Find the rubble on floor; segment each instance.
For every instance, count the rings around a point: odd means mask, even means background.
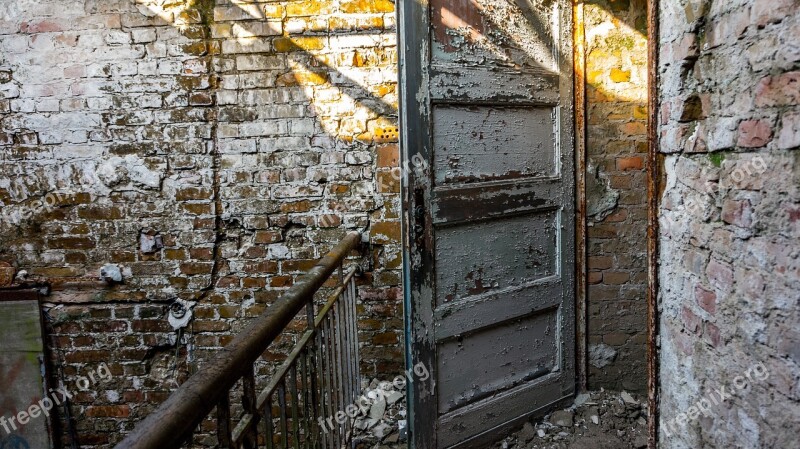
[[[645,399],[626,392],[613,392],[601,390],[579,394],[570,408],[555,411],[538,421],[525,423],[523,428],[494,445],[492,449],[638,449],[647,447],[647,404]],[[369,399],[369,407],[362,407],[356,420],[353,449],[407,449],[406,416],[406,391],[389,382],[381,382],[374,378],[363,394]]]
[[[555,411],[540,421],[524,423],[523,428],[495,445],[494,449],[634,449],[646,448],[648,439],[647,418],[648,413],[646,401],[624,391],[620,393],[601,390],[578,395],[573,405],[567,409]]]
[[[398,449],[407,447],[406,387],[404,382],[381,381],[377,379],[373,379],[365,390],[362,397],[359,401],[359,414],[355,420],[355,430],[352,447],[356,449]]]

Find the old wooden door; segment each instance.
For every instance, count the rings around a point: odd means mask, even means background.
[[[479,447],[527,417],[575,393],[574,340],[574,138],[572,47],[572,3],[564,0],[400,0],[401,83],[402,93],[401,122],[404,159],[419,169],[407,171],[404,178],[406,247],[408,350],[410,364],[419,368],[411,392],[410,432],[415,448]]]

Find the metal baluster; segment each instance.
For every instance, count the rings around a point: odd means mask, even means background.
[[[357,392],[360,394],[361,388],[360,361],[360,353],[358,323],[357,294],[355,280],[353,277],[350,283],[350,292],[351,304],[350,308],[352,316],[354,332],[353,337],[354,352],[353,357],[353,363],[355,370],[354,384]]]
[[[310,448],[315,448],[319,447],[320,432],[323,430],[318,427],[317,419],[319,410],[318,405],[319,401],[317,391],[319,384],[317,377],[318,373],[318,351],[320,338],[319,334],[315,329],[314,303],[312,295],[306,307],[307,315],[307,328],[315,333],[313,337],[309,340],[308,360],[309,376],[310,404],[311,422],[310,428],[311,434],[307,435],[311,440]]]
[[[281,434],[281,447],[284,449],[289,449],[288,426],[286,408],[286,394],[285,379],[281,379],[277,389],[279,397],[278,396],[280,412]]]
[[[299,413],[297,379],[297,373],[296,364],[293,364],[290,370],[290,386],[289,391],[291,395],[290,399],[292,411],[293,444],[293,449],[299,449],[300,432],[299,425]]]
[[[327,379],[326,381],[328,389],[327,393],[329,409],[327,417],[332,418],[333,426],[331,430],[331,437],[332,447],[336,448],[336,442],[338,442],[338,424],[335,423],[335,414],[338,409],[338,405],[336,400],[334,366],[333,368],[334,361],[333,342],[334,338],[332,330],[332,322],[330,313],[325,316],[324,322],[325,324],[327,345],[326,346],[326,355],[327,367],[326,371]]]
[[[318,331],[319,339],[317,349],[317,363],[319,367],[319,414],[324,423],[328,415],[328,402],[326,397],[328,381],[328,377],[326,374],[326,368],[328,367],[327,352],[327,345],[328,332],[325,328],[325,320],[322,320],[321,327]],[[331,430],[325,424],[319,434],[321,443],[320,446],[326,449],[330,447],[329,443]]]
[[[272,395],[269,395],[266,401],[265,406],[264,414],[265,428],[265,437],[266,449],[274,449],[274,429],[272,403]]]
[[[250,425],[244,435],[243,441],[245,449],[256,449],[258,444],[257,425],[259,418],[259,412],[256,406],[256,397],[254,371],[254,367],[251,365],[244,374],[242,379],[243,385],[243,394],[242,403],[245,414],[252,414],[252,420]]]
[[[308,351],[306,348],[300,355],[300,368],[301,390],[303,409],[302,413],[303,417],[303,448],[310,449],[310,419],[312,419],[310,415],[309,405],[308,376],[309,376],[308,367]]]
[[[344,362],[343,357],[342,344],[343,338],[342,333],[340,309],[340,302],[337,300],[332,310],[333,313],[332,318],[334,328],[335,342],[335,348],[336,365],[334,371],[337,378],[337,394],[339,405],[337,412],[346,409],[344,390],[343,368]],[[346,425],[341,425],[337,423],[340,429],[340,436],[339,446],[343,444],[345,439]]]
[[[348,310],[349,296],[349,289],[346,285],[340,298],[340,308],[342,312],[343,330],[342,328],[343,340],[343,347],[345,354],[345,360],[343,367],[346,373],[346,379],[344,385],[344,391],[347,404],[352,404],[354,400],[352,388],[352,365],[351,360],[352,354],[350,340],[351,342],[350,315]],[[353,423],[349,416],[346,422],[346,432],[351,433]]]
[[[308,367],[309,371],[309,387],[310,401],[309,406],[311,415],[310,428],[311,448],[315,449],[319,447],[320,434],[321,430],[317,421],[317,417],[320,416],[319,409],[319,405],[318,390],[319,386],[318,377],[318,348],[317,343],[318,339],[318,335],[311,339],[313,345],[309,351]]]
[[[230,404],[229,393],[226,393],[217,405],[217,430],[218,444],[220,449],[231,449],[232,447],[230,412]]]

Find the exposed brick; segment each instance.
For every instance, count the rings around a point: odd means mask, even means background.
[[[368,13],[391,13],[395,11],[394,3],[388,0],[345,0],[342,4],[342,11],[346,13],[357,13],[361,14]]]
[[[377,150],[377,165],[379,168],[398,167],[400,158],[399,146],[394,144],[380,145]]]
[[[716,314],[716,303],[717,297],[715,293],[704,288],[700,286],[695,286],[695,298],[699,306],[704,310],[712,315]]]
[[[129,405],[110,405],[106,406],[90,406],[86,408],[85,413],[87,417],[102,417],[125,418],[129,416],[131,411]]]
[[[781,129],[777,139],[777,146],[781,149],[792,149],[800,147],[800,113],[787,112],[782,116]]]
[[[768,107],[777,106],[796,105],[800,104],[800,72],[790,72],[775,76],[768,76],[761,79],[756,86],[755,93],[755,104],[759,107]]]
[[[721,340],[720,329],[715,325],[711,323],[707,322],[703,325],[705,326],[704,333],[704,338],[715,348],[720,346]]]
[[[630,278],[630,274],[622,272],[607,272],[609,271],[603,273],[603,284],[618,285],[626,283]]]
[[[622,171],[629,170],[641,170],[644,166],[644,162],[643,157],[639,156],[630,157],[620,158],[616,159],[616,163],[617,169]]]
[[[734,278],[733,277],[733,272],[729,265],[720,262],[715,259],[711,259],[707,266],[706,273],[711,284],[724,292],[730,291],[732,287]]]
[[[373,243],[380,244],[387,244],[393,242],[399,241],[401,237],[401,230],[399,221],[381,221],[372,225],[371,230],[371,239]]]
[[[688,308],[684,306],[681,312],[681,316],[683,323],[685,329],[689,332],[694,333],[698,335],[702,333],[702,321],[693,311]]]
[[[767,120],[745,120],[739,124],[739,135],[737,144],[742,147],[749,148],[759,148],[764,146],[771,141],[773,136],[772,126]]]
[[[735,225],[740,227],[747,228],[751,227],[753,220],[753,213],[751,205],[748,200],[743,200],[739,201],[733,200],[725,200],[722,209],[722,219],[727,223]]]

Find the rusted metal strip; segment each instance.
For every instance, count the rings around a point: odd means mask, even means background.
[[[353,354],[352,361],[354,369],[353,386],[355,392],[354,399],[359,395],[361,387],[360,384],[360,358],[358,334],[357,300],[356,297],[357,292],[356,289],[355,281],[351,280],[349,284],[350,292],[350,305],[348,306],[351,316],[353,333],[352,336]]]
[[[250,416],[250,423],[245,427],[243,432],[245,449],[256,449],[258,443],[257,426],[260,417],[256,405],[255,378],[253,365],[250,365],[246,371],[243,380],[243,396],[242,403],[245,413]]]
[[[300,358],[300,371],[301,381],[303,426],[302,430],[303,434],[303,447],[307,449],[311,449],[311,421],[315,419],[311,412],[310,401],[309,380],[310,374],[308,368],[309,353],[308,348],[306,348]]]
[[[576,358],[577,388],[581,391],[586,391],[588,387],[587,328],[587,284],[586,233],[586,213],[587,209],[585,180],[586,162],[586,52],[584,6],[584,0],[575,0],[573,6],[574,22],[574,69],[575,133],[576,191],[576,298]]]
[[[225,393],[221,399],[217,402],[217,429],[218,447],[221,449],[230,449],[233,447],[231,433],[230,410],[230,403],[228,391],[226,389]]]
[[[241,446],[247,449],[255,449],[257,445],[257,426],[260,417],[256,406],[255,383],[254,369],[251,365],[246,371],[242,379],[242,388],[243,392],[242,401],[242,405],[245,412],[241,419],[232,432],[232,440],[233,446],[237,448]]]
[[[294,449],[299,449],[300,439],[299,415],[297,370],[296,363],[292,365],[289,376],[290,380],[290,385],[289,392],[291,396],[290,401],[292,420],[292,429],[293,435],[292,440]]]
[[[647,319],[648,337],[647,359],[648,371],[648,396],[649,410],[648,427],[649,433],[648,448],[654,449],[658,447],[659,392],[658,333],[659,318],[658,313],[658,297],[659,281],[658,277],[659,255],[659,205],[661,170],[661,159],[659,155],[658,117],[659,113],[659,79],[658,74],[659,52],[659,0],[649,0],[648,5],[648,113],[649,117],[648,128],[648,174],[647,181],[648,203],[648,232],[647,236],[648,252],[648,293],[647,297],[648,307]]]
[[[286,397],[286,389],[284,379],[282,378],[278,386],[277,392],[279,409],[281,439],[281,449],[289,449],[288,423]]]
[[[268,397],[264,405],[265,427],[265,438],[266,448],[270,449],[274,448],[274,428],[272,404],[272,397]]]
[[[306,275],[302,277],[260,316],[252,321],[249,326],[205,364],[204,368],[194,375],[163,403],[160,407],[137,426],[116,448],[121,449],[148,449],[166,447],[177,447],[189,438],[197,426],[229,392],[243,374],[245,369],[255,362],[274,339],[278,337],[341,263],[351,250],[357,247],[361,240],[360,232],[349,232],[335,248],[321,259]]]

